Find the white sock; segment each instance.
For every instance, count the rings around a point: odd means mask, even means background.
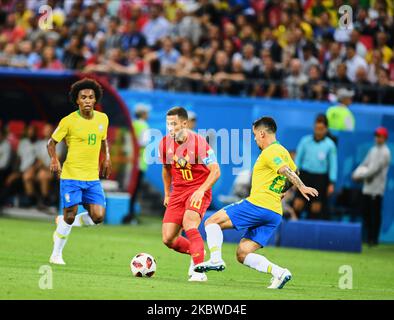
[[[70,234],[72,227],[72,225],[67,224],[63,219],[59,219],[59,220],[54,236],[54,246],[52,255],[62,255],[62,251],[67,241],[68,235]]]
[[[223,241],[223,233],[219,225],[217,224],[210,224],[205,227],[205,229],[207,236],[207,241],[208,247],[210,251],[210,257],[211,261],[221,261],[222,259],[221,253]]]
[[[91,218],[88,212],[83,212],[75,216],[75,219],[72,225],[74,227],[84,227],[96,225],[92,219]],[[59,221],[62,220],[64,221],[64,217],[63,216],[59,216]]]
[[[91,218],[88,212],[83,212],[77,215],[76,215],[74,223],[71,225],[74,227],[83,227],[96,225],[92,219]]]
[[[266,258],[264,256],[253,253],[249,253],[245,258],[244,262],[243,262],[245,265],[250,267],[260,272],[270,273],[271,274],[275,277],[279,277],[283,273],[284,269],[276,265],[271,262]]]

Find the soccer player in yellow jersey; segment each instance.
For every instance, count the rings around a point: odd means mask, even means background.
[[[195,266],[195,272],[206,272],[210,270],[223,271],[226,265],[222,259],[221,250],[223,239],[222,229],[234,228],[238,229],[247,229],[241,240],[237,249],[237,260],[242,263],[261,272],[271,273],[273,277],[271,285],[267,288],[280,289],[292,278],[289,270],[277,266],[261,255],[254,253],[257,249],[265,246],[275,230],[281,222],[282,216],[281,198],[286,179],[298,188],[302,195],[308,200],[310,196],[316,197],[318,193],[315,189],[305,186],[295,172],[296,167],[289,153],[276,139],[277,126],[273,118],[263,117],[254,122],[253,131],[257,145],[262,150],[253,168],[251,193],[249,197],[243,200],[225,207],[206,220],[205,225],[208,247],[210,251],[210,260]]]
[[[104,152],[105,156],[101,164],[101,170],[102,176],[108,178],[111,171],[111,162],[107,138],[108,118],[106,114],[93,110],[96,104],[102,96],[103,92],[101,86],[94,80],[86,78],[73,84],[70,91],[70,99],[72,103],[78,106],[78,110],[63,118],[49,140],[47,147],[51,160],[50,167],[51,172],[56,173],[60,178],[60,200],[64,215],[59,217],[54,235],[54,245],[52,254],[50,258],[50,263],[57,264],[65,264],[62,255],[63,249],[73,226],[86,226],[97,225],[103,221],[105,212],[105,196],[99,178],[99,160],[100,152]],[[68,149],[67,157],[62,168],[56,154],[56,144],[65,139]],[[77,214],[79,204],[83,204],[87,212]]]

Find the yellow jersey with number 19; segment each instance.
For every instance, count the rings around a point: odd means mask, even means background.
[[[254,166],[252,176],[252,186],[250,196],[246,199],[253,204],[273,211],[281,215],[283,214],[281,199],[281,193],[285,184],[286,177],[285,177],[277,173],[277,171],[286,164],[294,172],[297,168],[288,151],[278,142],[274,142],[261,152]]]
[[[101,147],[101,141],[107,139],[107,130],[109,121],[107,115],[101,112],[95,111],[92,119],[86,119],[81,116],[78,110],[61,119],[60,123],[52,135],[52,139],[59,143],[64,138],[68,148],[67,156],[62,168],[61,179],[70,179],[84,181],[93,181],[99,179],[99,158]]]

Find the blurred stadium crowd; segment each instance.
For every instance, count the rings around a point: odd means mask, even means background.
[[[128,0],[0,0],[0,66],[34,69],[46,69],[59,70],[67,69],[103,73],[117,88],[150,88],[170,90],[266,97],[285,97],[297,99],[328,100],[339,86],[350,88],[355,91],[354,101],[366,103],[394,104],[394,3],[390,0],[219,0],[170,0],[164,1]],[[349,4],[353,11],[353,29],[349,32],[340,28],[338,10],[342,4]],[[53,30],[41,30],[39,7],[46,4],[53,8]]]

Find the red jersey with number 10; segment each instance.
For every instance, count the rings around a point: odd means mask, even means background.
[[[210,172],[206,165],[217,162],[214,152],[212,149],[203,137],[189,130],[188,129],[186,141],[179,145],[170,135],[165,136],[161,141],[159,147],[159,156],[163,164],[171,164],[172,183],[172,191],[185,191],[185,189],[196,189],[205,182]]]

